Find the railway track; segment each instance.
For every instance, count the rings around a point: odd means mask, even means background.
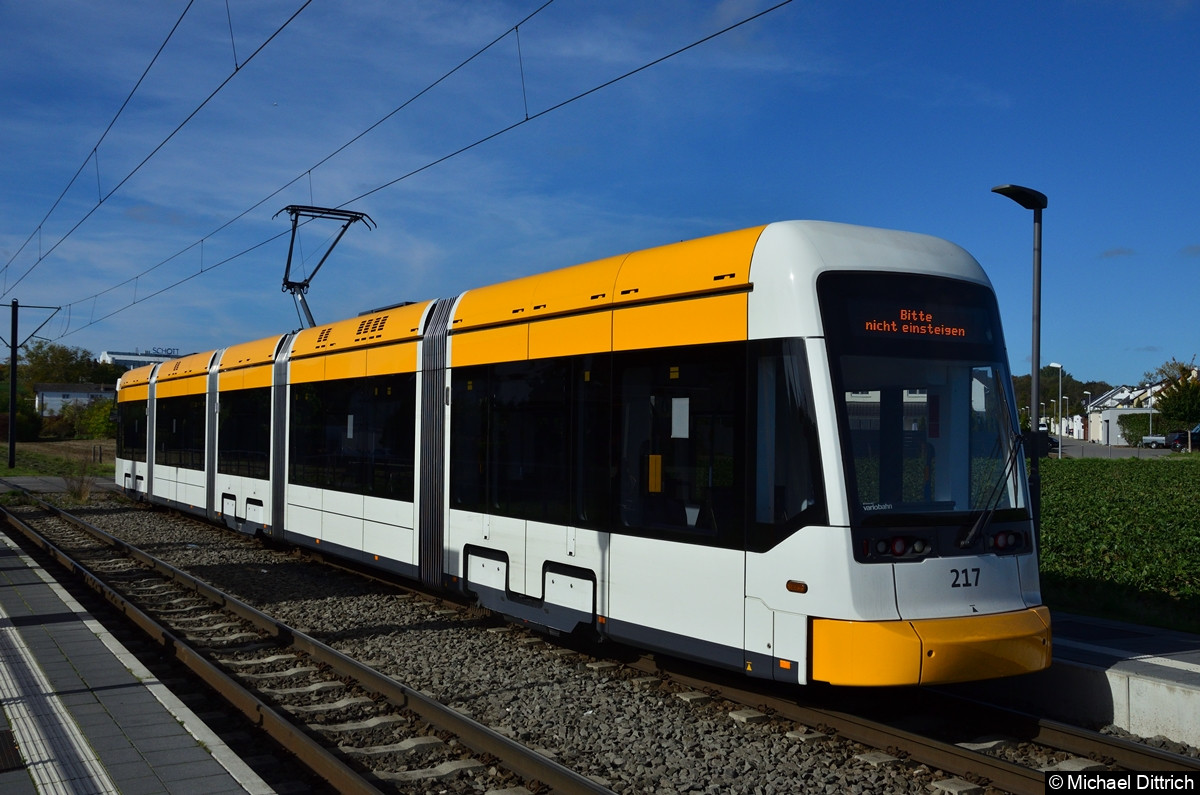
[[[608,674],[589,687],[623,688],[629,699],[655,700],[664,713],[674,701],[684,701],[698,710],[696,720],[718,735],[718,716],[748,724],[761,720],[774,739],[749,748],[779,774],[761,784],[747,771],[737,785],[723,790],[700,769],[669,762],[656,772],[652,754],[671,750],[666,739],[643,751],[631,740],[620,753],[596,758],[587,772],[623,792],[643,792],[648,775],[681,791],[772,791],[774,783],[834,782],[880,789],[975,786],[981,791],[1044,792],[1046,769],[1058,765],[1142,771],[1197,770],[1200,762],[1120,739],[973,704],[967,706],[924,690],[853,692],[812,688],[785,690],[668,660],[621,655],[622,669],[592,657],[579,662],[587,647],[557,646],[540,656],[557,659],[560,667],[574,666]],[[621,713],[602,725],[587,722],[591,702],[574,703],[555,693],[558,712],[531,721],[519,699],[487,693],[479,672],[458,681],[432,681],[379,696],[394,677],[375,670],[394,651],[384,641],[370,640],[374,666],[351,661],[337,670],[309,649],[323,646],[306,629],[333,644],[345,638],[373,633],[399,636],[451,624],[469,624],[462,611],[447,607],[426,610],[423,627],[398,632],[341,622],[309,605],[291,627],[252,608],[236,619],[205,618],[212,610],[202,602],[168,600],[161,585],[134,583],[150,605],[166,603],[182,641],[210,652],[224,671],[234,672],[306,733],[322,737],[325,751],[356,772],[375,761],[396,767],[433,769],[456,758],[453,748],[480,747],[480,738],[454,740],[439,749],[390,739],[383,734],[428,718],[393,718],[402,707],[422,701],[422,690],[440,691],[452,718],[468,711],[480,719],[483,741],[509,735],[580,764],[566,748],[575,732],[620,731]],[[253,543],[242,537],[186,519],[156,514],[163,520],[182,521],[195,528],[194,543],[171,544],[183,558],[192,546]],[[511,774],[565,792],[573,784],[549,783],[543,773],[524,771]],[[639,768],[639,786],[621,787],[620,766]],[[226,575],[262,563],[247,564],[222,551],[216,559],[228,561]],[[507,628],[476,621],[475,633],[499,639]],[[818,765],[880,768],[880,772],[815,771]],[[297,589],[272,570],[272,593]],[[335,598],[381,604],[384,597],[370,593]],[[737,757],[738,749],[703,749],[704,761],[721,754]],[[186,598],[195,600],[206,585],[188,584]],[[296,641],[293,652],[278,651],[279,637]],[[640,742],[649,731],[639,729],[623,734]],[[586,786],[605,791],[597,781],[578,774]],[[385,680],[378,690],[369,684],[371,673]],[[389,786],[403,787],[371,772],[370,777]],[[474,780],[468,771],[454,774],[459,780]],[[201,568],[221,575],[210,561]]]
[[[423,791],[435,779],[441,792],[500,791],[527,783],[530,790],[571,793],[612,793],[609,789],[275,619],[228,594],[47,503],[38,501],[34,511],[6,512],[7,523],[93,589],[334,789],[346,793]]]
[[[628,664],[647,674],[667,675],[680,684],[775,718],[811,727],[800,735],[808,741],[820,740],[829,732],[887,752],[876,758],[878,765],[903,760],[928,765],[960,778],[963,784],[944,789],[959,793],[968,784],[977,784],[980,789],[1034,795],[1045,792],[1047,774],[1058,771],[1127,770],[1137,772],[1200,771],[1200,759],[1164,751],[1130,740],[972,700],[938,690],[915,690],[878,693],[847,692],[815,687],[782,695],[750,679],[734,679],[679,661],[643,657]]]

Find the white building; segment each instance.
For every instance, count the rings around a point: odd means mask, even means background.
[[[1153,397],[1168,384],[1160,383],[1147,386],[1119,386],[1100,396],[1091,400],[1087,407],[1087,431],[1085,437],[1080,433],[1074,434],[1074,438],[1085,438],[1090,441],[1100,444],[1124,446],[1132,446],[1140,443],[1141,439],[1127,440],[1123,437],[1118,420],[1122,416],[1138,413],[1145,414],[1151,411],[1153,406]]]
[[[98,361],[103,364],[113,364],[130,368],[136,368],[149,364],[165,362],[180,356],[178,348],[156,348],[146,352],[105,351],[99,354]]]
[[[35,383],[34,387],[35,395],[35,408],[40,416],[54,416],[60,413],[64,406],[71,404],[87,405],[92,401],[98,399],[115,400],[115,384],[73,383],[62,384],[48,383]]]

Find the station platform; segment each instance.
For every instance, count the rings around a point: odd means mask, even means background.
[[[74,600],[51,576],[18,548],[6,531],[0,528],[0,699],[7,721],[0,725],[0,792],[10,795],[57,793],[202,793],[206,795],[274,792],[235,753]]]
[[[974,691],[1058,720],[1088,726],[1113,725],[1142,738],[1161,737],[1193,747],[1200,747],[1200,635],[1052,611],[1053,661],[1051,668],[1043,672],[970,686]]]
[[[17,476],[5,477],[0,470],[0,491],[7,489],[22,489],[34,493],[59,493],[67,491],[66,481],[63,477],[47,476]],[[93,492],[105,491],[120,492],[120,487],[110,479],[94,478],[91,484]]]

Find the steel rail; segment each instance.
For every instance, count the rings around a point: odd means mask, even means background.
[[[380,795],[381,791],[322,746],[192,648],[186,641],[152,618],[104,582],[102,578],[86,566],[76,560],[15,515],[0,506],[7,523],[47,554],[70,574],[81,581],[114,607],[146,635],[213,689],[222,698],[299,759],[310,770],[339,791],[364,795]],[[61,517],[61,512],[38,501]],[[109,546],[124,546],[120,543]]]
[[[342,675],[350,677],[382,695],[392,704],[410,710],[438,728],[451,732],[475,752],[495,756],[509,770],[526,779],[549,786],[552,790],[570,795],[614,795],[613,790],[475,721],[428,696],[341,653],[320,641],[273,618],[259,610],[156,558],[73,515],[30,495],[40,506],[173,581],[195,592],[201,597],[249,622],[260,630],[328,665]],[[255,698],[254,713],[246,713],[254,720],[259,709],[274,714],[270,722],[278,721],[298,732],[287,719],[274,712]],[[173,646],[186,646],[186,642],[172,635]],[[322,747],[316,746],[339,764],[343,764]],[[113,592],[120,605],[127,604],[123,598]],[[10,523],[18,520],[6,511]],[[74,565],[86,572],[86,568],[72,561]],[[227,679],[223,673],[214,668],[217,674]],[[97,579],[90,571],[88,578]],[[152,619],[144,618],[157,627]]]
[[[927,697],[942,699],[946,710],[955,710],[963,703],[989,711],[988,722],[1004,733],[1076,755],[1107,757],[1118,767],[1132,771],[1175,772],[1200,771],[1200,759],[1152,747],[1140,742],[1072,725],[1025,711],[986,702],[979,698],[939,689],[926,693]]]
[[[647,673],[667,672],[673,680],[700,689],[714,690],[727,699],[743,705],[764,707],[782,717],[812,727],[827,727],[845,738],[876,748],[895,747],[908,754],[910,759],[954,775],[986,776],[996,788],[1018,795],[1042,795],[1045,790],[1045,773],[878,722],[837,710],[802,705],[783,697],[723,681],[701,678],[678,670],[661,667],[657,661],[644,657],[628,664]]]
[[[1119,737],[1104,735],[1045,718],[1037,718],[1037,731],[1030,739],[1071,753],[1084,754],[1099,753],[1112,758],[1117,766],[1133,771],[1172,772],[1200,771],[1200,759],[1190,757],[1155,748]]]

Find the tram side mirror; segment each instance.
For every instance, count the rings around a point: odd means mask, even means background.
[[[1039,457],[1048,457],[1050,450],[1050,443],[1049,434],[1047,430],[1035,431],[1027,431],[1022,434],[1022,441],[1025,448],[1026,455],[1031,458],[1035,456]]]

